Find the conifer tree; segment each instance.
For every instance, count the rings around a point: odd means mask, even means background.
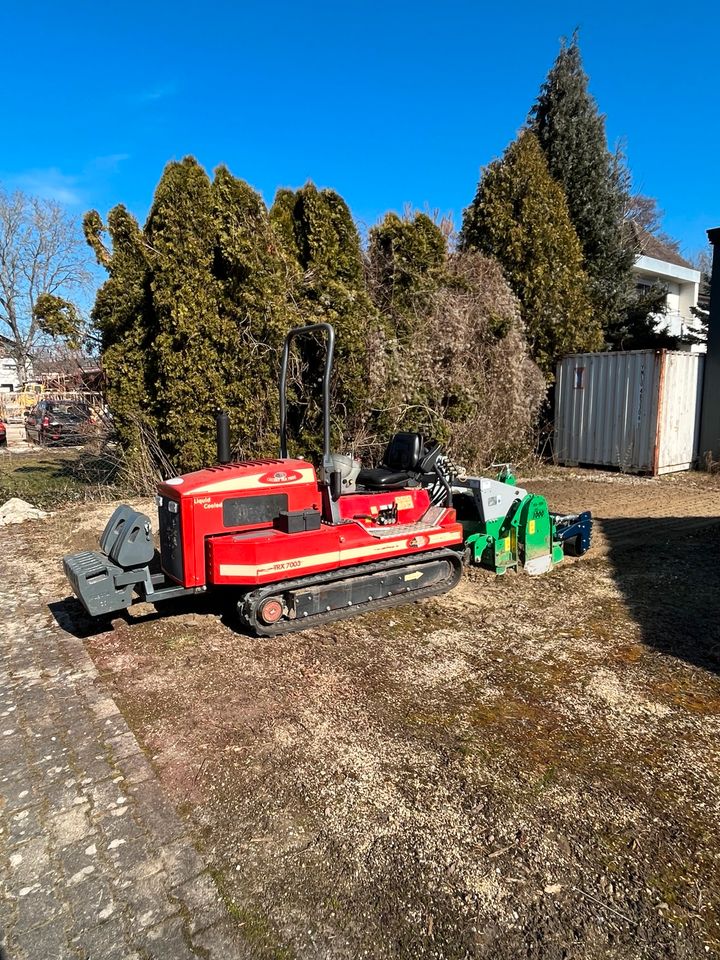
[[[588,278],[582,266],[582,250],[570,219],[563,189],[549,174],[545,157],[534,134],[526,130],[508,148],[502,158],[490,164],[483,173],[473,202],[465,212],[460,240],[463,249],[481,251],[494,257],[499,261],[512,288],[519,299],[532,355],[543,370],[550,375],[557,359],[570,352],[600,348],[602,341],[601,331],[587,296]]]
[[[627,176],[622,157],[608,150],[604,121],[588,88],[588,78],[584,71],[577,36],[573,35],[569,43],[563,42],[561,50],[543,85],[529,116],[530,127],[536,135],[545,154],[550,173],[564,188],[571,220],[581,243],[585,268],[590,278],[590,295],[594,309],[606,330],[622,322],[623,314],[632,296],[631,269],[634,259],[634,252],[623,231],[623,217],[627,202]]]
[[[422,363],[426,361],[429,346],[426,342],[433,295],[440,287],[447,272],[447,241],[438,226],[424,214],[402,217],[390,212],[370,231],[367,261],[370,292],[383,321],[381,343],[374,367],[377,376],[375,410],[372,424],[380,436],[389,436],[398,429],[427,426],[430,421],[428,413],[437,398],[432,378],[422,373]]]
[[[333,386],[334,433],[337,443],[344,447],[364,429],[369,417],[368,379],[371,365],[370,345],[378,328],[378,317],[367,291],[359,236],[346,202],[335,191],[318,189],[310,182],[297,191],[279,190],[270,212],[271,221],[288,254],[298,266],[298,280],[292,295],[297,304],[304,323],[328,322],[334,325],[336,333],[335,374]],[[319,420],[318,381],[313,396],[307,396],[294,425],[302,449],[319,451],[321,438]],[[319,348],[305,345],[299,350],[309,373],[320,371]]]
[[[132,449],[137,445],[139,424],[151,422],[149,412],[154,396],[154,386],[148,374],[147,361],[156,331],[149,298],[149,277],[148,249],[137,221],[122,205],[117,205],[108,215],[107,231],[112,245],[108,248],[103,241],[104,225],[97,211],[89,211],[85,216],[83,224],[86,240],[93,250],[99,264],[108,271],[109,277],[99,290],[90,317],[99,333],[108,403],[112,411],[119,437],[126,447]]]
[[[444,442],[463,463],[476,469],[499,457],[512,457],[526,450],[545,386],[541,373],[529,357],[518,303],[495,260],[476,252],[450,253],[444,232],[425,214],[402,217],[390,213],[369,232],[368,269],[371,291],[392,335],[387,344],[381,403],[376,422],[380,435],[387,436],[399,429],[414,429]]]
[[[226,375],[222,361],[223,351],[228,341],[228,332],[219,312],[220,286],[213,272],[216,233],[210,180],[195,159],[189,157],[167,165],[157,187],[145,230],[146,239],[152,251],[151,300],[157,334],[154,338],[147,373],[155,381],[155,401],[152,409],[161,445],[179,470],[196,469],[213,461],[214,453],[213,412],[225,401]]]
[[[290,279],[299,268],[284,255],[260,195],[220,166],[212,184],[194,159],[168,165],[158,185],[150,215],[143,231],[122,206],[112,210],[108,219],[111,247],[103,243],[104,226],[98,212],[90,211],[84,219],[85,237],[110,276],[98,294],[92,317],[100,333],[103,363],[108,383],[108,396],[122,442],[133,448],[141,424],[153,430],[178,469],[190,469],[213,461],[214,453],[213,415],[218,406],[230,409],[232,439],[242,456],[277,453],[277,369],[279,349],[286,329],[297,322],[297,313],[290,299]],[[57,327],[65,317],[50,303],[42,314]]]
[[[418,212],[412,219],[403,218],[392,212],[386,214],[382,221],[370,230],[368,256],[377,305],[382,312],[393,318],[396,335],[403,337],[414,333],[414,319],[426,310],[428,297],[442,282],[446,271],[448,251],[446,239],[439,227],[426,215]]]
[[[271,224],[266,206],[258,193],[222,166],[216,170],[211,190],[216,235],[213,272],[218,284],[218,310],[221,323],[220,364],[224,386],[224,403],[231,415],[231,436],[242,455],[276,455],[278,448],[278,359],[286,331],[301,321],[290,296],[293,278],[297,279],[298,267],[286,254]]]

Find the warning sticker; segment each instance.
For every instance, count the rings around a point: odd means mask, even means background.
[[[411,509],[413,506],[413,499],[411,495],[403,495],[395,498],[395,503],[398,509]]]

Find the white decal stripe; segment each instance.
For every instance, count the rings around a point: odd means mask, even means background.
[[[250,577],[266,575],[270,573],[285,572],[302,569],[312,566],[339,561],[366,558],[391,552],[404,547],[407,538],[403,536],[397,540],[368,545],[363,547],[351,548],[272,563],[257,565],[219,564],[219,572],[220,576]],[[458,534],[448,532],[429,535],[429,543],[460,542]]]
[[[251,489],[256,489],[259,493],[272,492],[273,488],[280,488],[284,486],[297,484],[303,482],[310,482],[315,480],[315,472],[312,467],[294,471],[300,475],[296,478],[276,483],[259,483],[258,478],[268,472],[266,469],[263,473],[254,473],[249,476],[244,476],[223,480],[197,487],[187,492],[197,495],[204,493],[218,493]]]
[[[430,543],[461,542],[461,535],[451,532],[445,532],[447,533],[430,534],[428,538]]]
[[[293,571],[320,564],[338,561],[338,551],[327,553],[258,565],[248,565],[220,564],[219,570],[220,576],[258,576],[270,573]]]
[[[218,567],[220,576],[235,577],[253,577],[257,575],[259,571],[259,567],[252,565],[222,564]]]

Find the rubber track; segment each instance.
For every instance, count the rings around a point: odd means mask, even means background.
[[[432,596],[440,595],[455,587],[461,578],[463,567],[462,554],[449,549],[444,549],[413,555],[413,562],[406,556],[301,578],[291,581],[270,584],[249,593],[238,603],[238,611],[244,624],[260,636],[276,636],[300,631],[327,623],[350,618],[364,613],[408,604]],[[430,562],[446,558],[454,568],[453,575],[444,583],[436,584],[405,594],[399,594],[294,620],[286,619],[271,626],[257,622],[256,613],[261,601],[268,597],[321,584],[353,579],[353,574],[361,576],[404,567],[413,568],[425,562]],[[244,612],[250,604],[250,615]],[[343,575],[352,571],[351,576]]]

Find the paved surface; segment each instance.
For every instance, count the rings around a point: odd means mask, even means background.
[[[113,700],[103,693],[102,684],[81,640],[64,632],[41,602],[27,597],[42,597],[41,577],[22,588],[17,568],[4,548],[0,563],[4,615],[0,627],[0,917],[5,932],[0,957],[9,960],[121,960],[232,958],[246,955],[233,938],[233,929],[214,883]],[[17,631],[17,618],[21,617],[26,629]],[[13,527],[4,529],[9,541]]]
[[[33,449],[34,445],[27,442],[23,423],[7,422],[6,429],[8,445],[6,449],[17,452]]]

